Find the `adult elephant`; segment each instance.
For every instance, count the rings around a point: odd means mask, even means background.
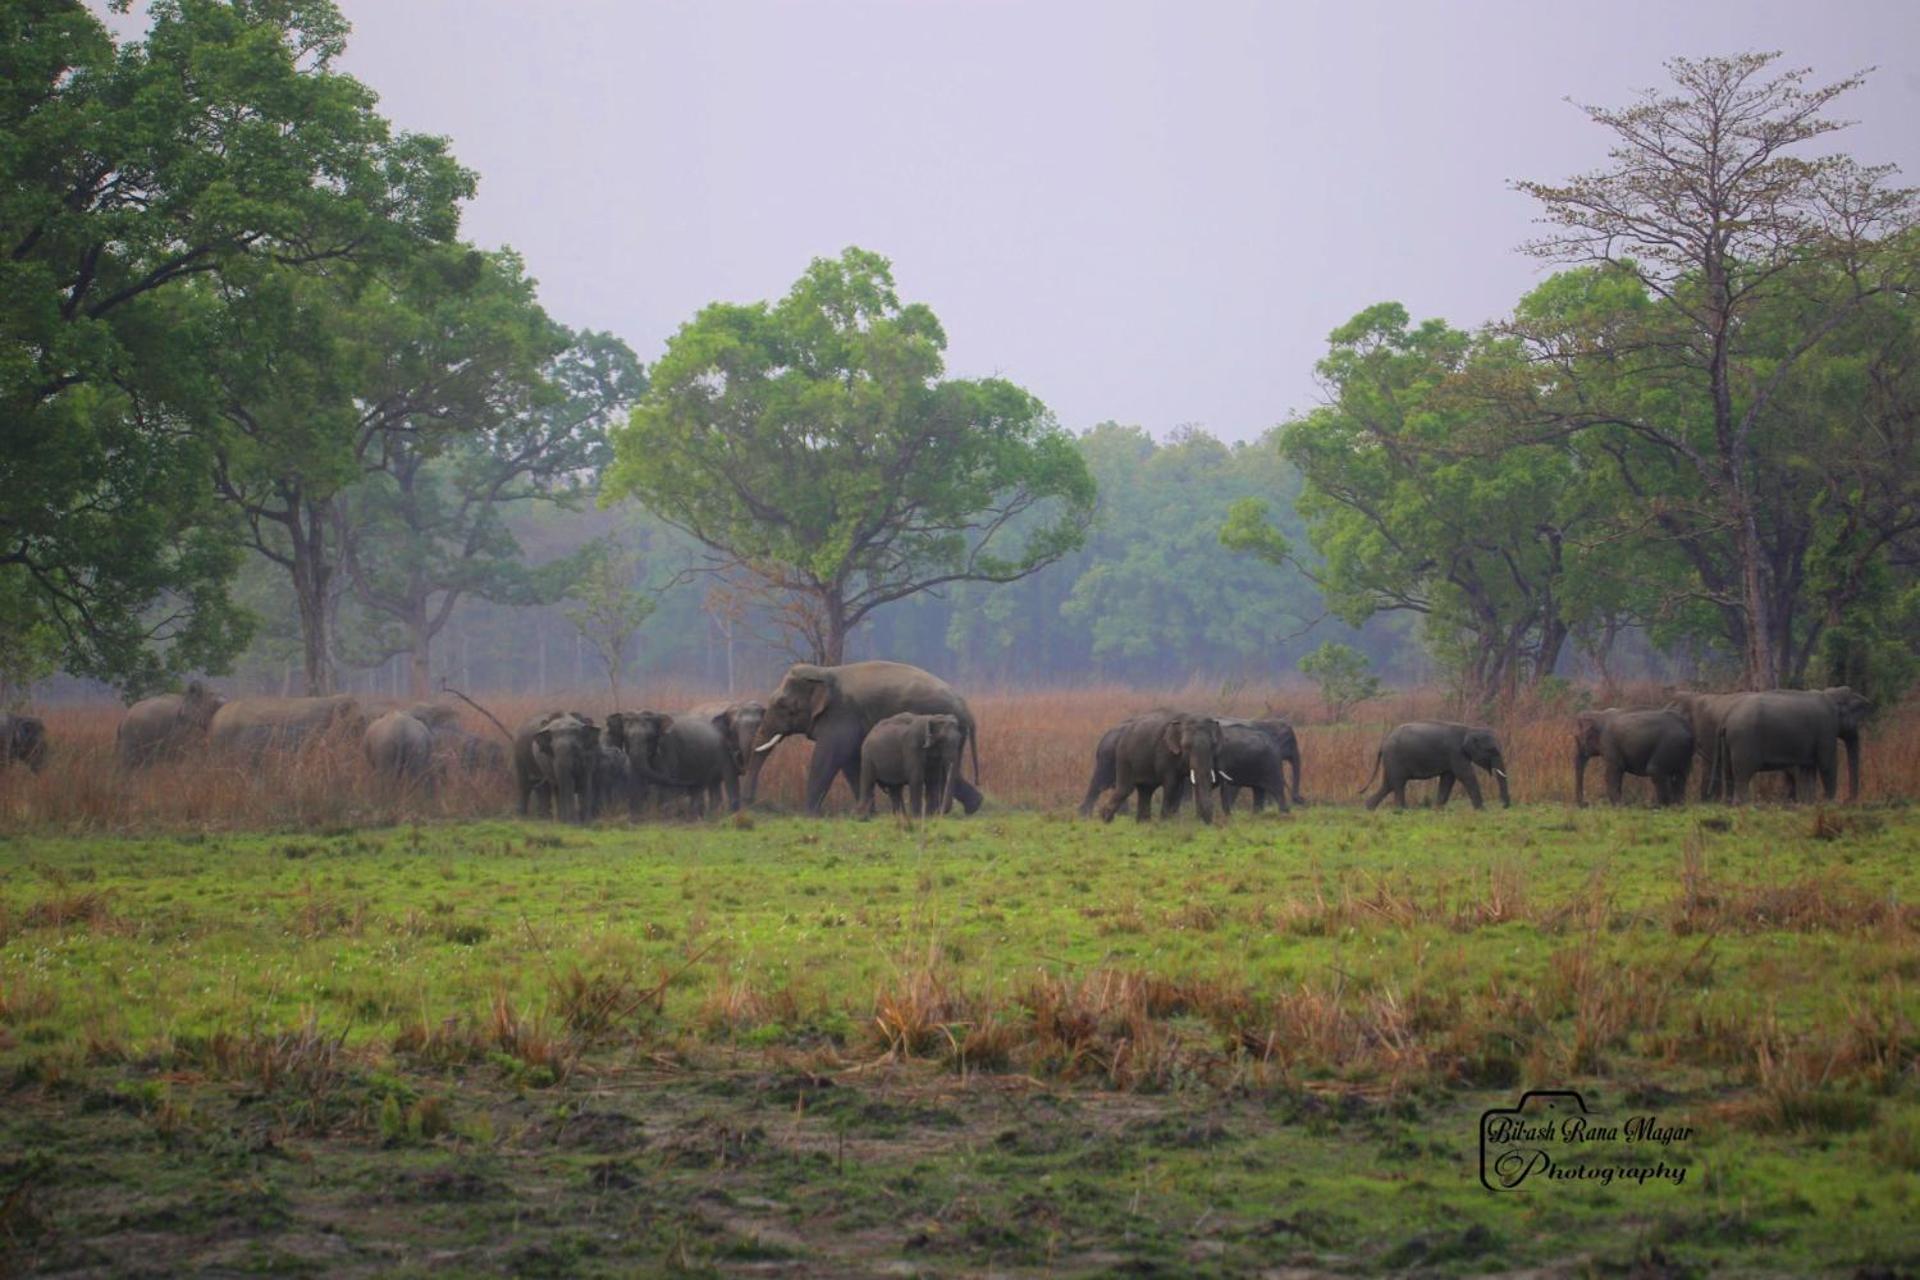
[[[369,764],[377,776],[408,784],[431,784],[434,764],[434,737],[431,728],[412,710],[392,710],[378,717],[369,724],[363,736],[363,748]]]
[[[645,789],[686,795],[694,816],[704,816],[709,802],[717,809],[723,795],[731,811],[740,808],[739,768],[730,743],[731,725],[724,712],[705,719],[692,713],[673,715],[656,711],[618,712],[608,717],[607,736],[609,744],[623,749],[630,765],[632,795],[631,810],[637,813]]]
[[[749,772],[754,747],[767,711],[766,704],[756,700],[724,700],[703,703],[693,707],[683,714],[716,724],[721,730],[735,759],[737,770],[743,775]]]
[[[1492,729],[1455,723],[1422,721],[1402,724],[1389,733],[1378,750],[1368,786],[1376,773],[1382,777],[1381,788],[1366,801],[1367,810],[1375,809],[1390,792],[1401,810],[1406,808],[1405,787],[1409,780],[1439,778],[1437,807],[1445,806],[1456,783],[1464,787],[1475,810],[1485,807],[1474,768],[1485,768],[1496,779],[1502,806],[1511,807],[1503,753]]]
[[[1868,700],[1845,685],[1814,691],[1778,690],[1749,694],[1729,712],[1721,726],[1715,752],[1716,764],[1724,770],[1729,801],[1748,799],[1754,774],[1771,770],[1789,771],[1796,799],[1810,799],[1810,779],[1817,774],[1827,800],[1837,797],[1838,744],[1847,744],[1850,801],[1858,801],[1860,777],[1860,731],[1873,710]]]
[[[470,773],[503,771],[507,765],[507,748],[496,738],[471,732],[461,723],[458,709],[441,702],[422,702],[406,708],[406,712],[426,726],[431,734],[434,776],[443,777],[458,771]]]
[[[1703,801],[1722,797],[1724,793],[1724,762],[1716,763],[1715,751],[1722,725],[1727,715],[1744,700],[1754,695],[1747,692],[1719,693],[1682,691],[1672,694],[1671,706],[1687,720],[1693,733],[1695,756],[1700,768],[1701,782],[1698,797]]]
[[[1627,773],[1652,780],[1657,805],[1684,804],[1687,779],[1695,754],[1692,727],[1678,709],[1632,710],[1609,708],[1583,712],[1576,717],[1574,771],[1576,805],[1584,805],[1584,774],[1589,761],[1598,756],[1603,762],[1608,799],[1613,806],[1622,803],[1623,781]]]
[[[139,701],[129,708],[116,730],[116,753],[123,766],[136,768],[184,755],[204,746],[211,721],[224,701],[199,681],[193,681],[182,694],[164,694]]]
[[[951,793],[968,814],[980,806],[977,724],[966,702],[948,683],[917,667],[889,661],[866,661],[833,666],[794,664],[769,699],[754,745],[745,785],[745,801],[750,804],[757,793],[757,779],[771,750],[787,735],[802,734],[815,743],[808,774],[805,800],[807,813],[818,814],[836,775],[844,778],[857,797],[861,747],[869,731],[882,720],[904,712],[954,715],[960,722],[973,758],[974,784],[956,776]]]
[[[1300,753],[1296,731],[1287,721],[1275,717],[1251,720],[1222,719],[1223,740],[1219,763],[1222,809],[1230,814],[1240,787],[1251,789],[1253,812],[1260,812],[1265,801],[1271,799],[1283,813],[1289,808],[1287,780],[1283,771],[1290,766],[1292,803],[1305,803],[1300,790]]]
[[[1200,821],[1211,824],[1222,729],[1217,718],[1195,713],[1163,710],[1136,717],[1117,727],[1113,745],[1113,787],[1109,797],[1100,807],[1100,817],[1109,823],[1131,792],[1136,798],[1136,820],[1144,822],[1150,817],[1152,794],[1157,790],[1162,792],[1162,816],[1170,817],[1177,813],[1184,784],[1192,784]]]
[[[0,714],[0,770],[17,762],[25,764],[34,773],[40,772],[46,763],[48,748],[45,724],[39,717],[21,714]]]
[[[528,816],[533,799],[538,795],[542,809],[557,820],[583,822],[595,811],[593,786],[602,732],[589,717],[576,713],[548,711],[536,715],[521,725],[515,735],[513,753],[521,816]]]
[[[238,699],[224,703],[209,721],[209,744],[215,751],[255,753],[270,750],[294,751],[311,741],[334,735],[363,737],[367,720],[356,699],[348,694],[317,697],[263,697]]]

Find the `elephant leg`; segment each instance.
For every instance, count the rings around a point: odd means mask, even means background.
[[[1609,762],[1606,766],[1606,784],[1609,803],[1614,806],[1619,806],[1622,802],[1625,770],[1623,764],[1616,762]]]
[[[1440,776],[1435,808],[1444,808],[1450,799],[1456,780],[1455,774],[1447,771]]]
[[[855,812],[864,818],[871,818],[875,807],[874,791],[877,784],[871,763],[863,760],[860,776],[856,788],[856,797]]]
[[[909,799],[908,810],[911,817],[917,820],[925,818],[926,809],[926,787],[924,777],[919,771],[915,771],[910,777],[908,789]]]
[[[889,785],[887,789],[890,801],[890,810],[896,817],[904,814],[905,810],[902,787],[898,785]]]
[[[1365,808],[1369,811],[1376,809],[1395,788],[1390,776],[1384,776],[1379,790],[1372,794],[1365,803]],[[1403,801],[1401,807],[1405,807]]]
[[[1300,783],[1300,776],[1301,762],[1297,753],[1288,758],[1286,762],[1291,771],[1292,804],[1303,805],[1305,802]]]
[[[809,766],[805,792],[805,808],[808,815],[818,816],[836,775],[843,771],[844,761],[837,757],[834,743],[828,740],[816,741]],[[857,779],[855,785],[857,795]]]
[[[1464,772],[1459,775],[1459,782],[1465,791],[1472,805],[1475,810],[1482,810],[1484,806],[1483,796],[1477,779],[1474,774],[1472,766],[1469,764]]]
[[[1136,801],[1136,821],[1140,823],[1148,822],[1151,817],[1152,794],[1155,789],[1155,785],[1149,782],[1137,784],[1134,789]]]
[[[1838,793],[1838,764],[1837,751],[1830,748],[1821,753],[1818,764],[1818,771],[1824,797],[1829,802],[1835,801]]]
[[[728,775],[724,784],[725,797],[729,812],[739,813],[741,806],[740,777],[737,773]]]
[[[1396,801],[1397,808],[1403,811],[1407,809],[1406,792],[1406,786],[1409,779],[1403,776],[1398,779],[1393,788]]]

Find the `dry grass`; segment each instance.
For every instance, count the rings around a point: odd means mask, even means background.
[[[505,774],[462,774],[449,779],[433,793],[395,787],[369,774],[356,741],[336,741],[290,755],[170,764],[127,775],[113,760],[113,733],[122,711],[114,705],[46,710],[55,760],[40,776],[17,769],[0,773],[0,830],[133,831],[277,827],[312,829],[507,815],[515,809],[512,782]],[[1136,690],[1114,687],[1061,691],[983,692],[970,697],[980,723],[985,789],[997,805],[1055,811],[1077,804],[1085,789],[1094,743],[1113,723],[1154,706],[1176,705],[1241,716],[1286,714],[1299,726],[1304,759],[1303,788],[1313,803],[1356,803],[1372,768],[1374,747],[1387,727],[1414,718],[1460,718],[1436,690],[1397,691],[1362,707],[1356,723],[1332,725],[1314,693],[1297,685],[1259,690],[1192,684],[1182,689]],[[1568,802],[1572,797],[1569,711],[1519,704],[1494,722],[1507,745],[1514,802]],[[1881,801],[1920,796],[1920,698],[1889,711],[1869,733],[1863,799]],[[799,807],[808,746],[802,743],[778,750],[762,778],[761,800],[774,806]],[[510,729],[538,710],[561,706],[598,716],[611,710],[604,695],[482,699]],[[718,696],[714,690],[676,687],[638,692],[626,704],[673,709]],[[1859,819],[1816,810],[1811,832],[1817,839],[1846,834]],[[498,738],[497,731],[471,711],[463,712],[467,729]],[[1628,691],[1622,702],[1656,704],[1659,690]],[[1646,803],[1645,782],[1629,779],[1629,797]],[[852,803],[842,787],[831,802],[844,809]],[[1415,784],[1416,803],[1432,791]]]

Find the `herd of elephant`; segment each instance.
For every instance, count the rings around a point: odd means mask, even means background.
[[[629,816],[682,799],[694,815],[753,803],[760,774],[773,749],[788,736],[804,736],[814,743],[804,790],[807,812],[819,813],[836,777],[844,777],[865,816],[884,790],[894,811],[918,816],[979,808],[978,725],[965,699],[939,677],[907,664],[870,660],[834,666],[795,664],[767,699],[707,703],[678,713],[616,711],[600,723],[580,712],[550,710],[525,721],[507,744],[469,732],[450,707],[428,702],[369,718],[352,696],[222,699],[200,683],[131,706],[116,732],[117,757],[128,768],[209,751],[243,757],[356,734],[375,773],[429,791],[452,770],[512,770],[520,812],[582,822],[624,810]],[[1696,760],[1702,764],[1701,799],[1745,800],[1760,772],[1784,772],[1793,799],[1836,798],[1839,747],[1847,748],[1850,800],[1860,795],[1860,734],[1872,708],[1863,696],[1844,686],[1821,690],[1678,694],[1663,708],[1579,712],[1574,725],[1574,799],[1584,805],[1586,765],[1602,760],[1608,799],[1618,805],[1627,775],[1649,778],[1658,804],[1681,803]],[[1302,803],[1300,740],[1289,722],[1161,709],[1130,718],[1102,735],[1080,812],[1110,821],[1131,796],[1142,821],[1159,791],[1163,816],[1175,815],[1190,789],[1201,821],[1231,811],[1241,789],[1251,792],[1253,809]],[[1458,785],[1476,809],[1485,804],[1476,770],[1491,775],[1503,805],[1511,804],[1504,752],[1491,728],[1422,720],[1397,726],[1380,742],[1367,783],[1369,810],[1391,796],[1404,809],[1408,782],[1437,779],[1440,806]],[[0,716],[0,767],[17,761],[39,771],[49,751],[45,725],[34,716]]]

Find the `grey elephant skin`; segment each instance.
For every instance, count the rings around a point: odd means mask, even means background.
[[[1651,779],[1657,805],[1684,804],[1687,782],[1696,752],[1690,721],[1676,709],[1632,710],[1608,708],[1583,712],[1576,716],[1574,735],[1575,805],[1585,805],[1584,780],[1588,763],[1595,758],[1602,760],[1607,797],[1612,805],[1622,804],[1624,777],[1629,774]]]
[[[1222,734],[1218,719],[1198,713],[1164,710],[1133,718],[1113,730],[1113,788],[1099,810],[1101,820],[1110,822],[1130,794],[1136,799],[1136,820],[1149,820],[1153,793],[1161,790],[1163,817],[1177,813],[1184,784],[1193,785],[1197,812],[1203,824],[1213,822],[1213,794]]]
[[[252,755],[269,750],[294,751],[311,742],[337,735],[347,739],[363,737],[367,720],[357,701],[350,694],[319,697],[267,697],[238,699],[224,703],[209,721],[209,746],[217,751]]]
[[[675,715],[656,711],[618,712],[608,717],[608,742],[625,750],[631,773],[630,811],[638,814],[644,794],[656,793],[663,798],[684,794],[694,817],[704,816],[710,804],[717,809],[723,796],[729,809],[737,811],[740,805],[739,768],[731,743],[733,732],[731,718],[725,711],[706,718],[690,713]]]
[[[1410,780],[1439,778],[1437,807],[1444,807],[1456,783],[1464,788],[1475,810],[1485,807],[1474,768],[1483,768],[1495,777],[1502,805],[1511,807],[1503,753],[1492,729],[1449,722],[1405,722],[1391,731],[1381,743],[1367,787],[1377,773],[1382,779],[1380,789],[1367,799],[1366,808],[1372,811],[1391,793],[1400,809],[1406,808],[1405,787]]]
[[[1289,722],[1276,718],[1249,720],[1223,718],[1220,722],[1223,734],[1219,765],[1222,810],[1230,814],[1242,786],[1251,790],[1253,812],[1260,812],[1269,799],[1284,813],[1289,808],[1289,788],[1284,769],[1290,765],[1292,803],[1305,803],[1300,791],[1300,754],[1297,735]]]
[[[434,736],[430,726],[411,710],[391,710],[370,722],[363,736],[363,748],[370,767],[377,776],[400,783],[431,787],[434,775]]]
[[[22,714],[0,714],[0,770],[17,763],[25,764],[35,774],[45,767],[48,753],[48,741],[44,722],[38,717]]]
[[[730,753],[734,756],[737,771],[744,776],[748,771],[754,747],[767,711],[766,704],[757,700],[730,700],[702,703],[691,708],[683,714],[715,723],[721,727]]]
[[[879,721],[904,712],[953,715],[961,723],[972,759],[975,785],[979,781],[978,726],[965,700],[943,680],[917,667],[893,662],[869,661],[832,666],[794,664],[769,699],[748,769],[744,798],[750,804],[757,793],[757,779],[769,753],[786,735],[804,735],[815,743],[806,783],[806,812],[818,814],[836,776],[842,776],[857,795],[861,744]],[[953,796],[968,814],[977,810],[982,800],[977,787],[960,776],[953,781]]]
[[[592,803],[591,816],[596,819],[617,814],[619,810],[629,807],[633,790],[633,773],[626,754],[619,746],[611,745],[604,734],[595,754],[593,783],[591,789]]]
[[[404,709],[428,728],[432,746],[432,776],[440,781],[456,773],[503,772],[507,766],[508,747],[493,737],[472,733],[460,722],[458,709],[440,702],[422,702]]]
[[[1699,798],[1704,801],[1721,797],[1724,791],[1724,767],[1717,767],[1714,755],[1722,724],[1727,714],[1751,694],[1745,692],[1723,693],[1681,691],[1673,693],[1671,706],[1688,721],[1694,737],[1695,754],[1700,770]]]
[[[527,817],[536,799],[543,814],[561,821],[585,822],[595,809],[593,789],[601,732],[588,716],[561,711],[541,712],[522,724],[515,734],[513,756],[520,814]]]
[[[902,812],[902,790],[907,792],[906,812],[915,819],[949,810],[953,796],[952,787],[960,769],[965,736],[957,717],[945,714],[929,715],[902,713],[877,723],[862,744],[857,811],[867,818],[874,812],[876,787],[887,790],[894,813]]]
[[[159,695],[139,701],[129,708],[116,730],[116,753],[123,767],[135,768],[203,752],[211,721],[224,701],[198,681],[190,683],[184,693]]]
[[[1868,700],[1847,686],[1838,686],[1816,691],[1777,690],[1747,694],[1724,716],[1714,754],[1715,767],[1723,771],[1730,802],[1750,798],[1753,775],[1766,771],[1788,771],[1796,799],[1811,799],[1810,779],[1817,774],[1826,799],[1833,800],[1837,795],[1838,748],[1843,742],[1847,748],[1850,802],[1858,799],[1860,780],[1860,732],[1873,710]]]

